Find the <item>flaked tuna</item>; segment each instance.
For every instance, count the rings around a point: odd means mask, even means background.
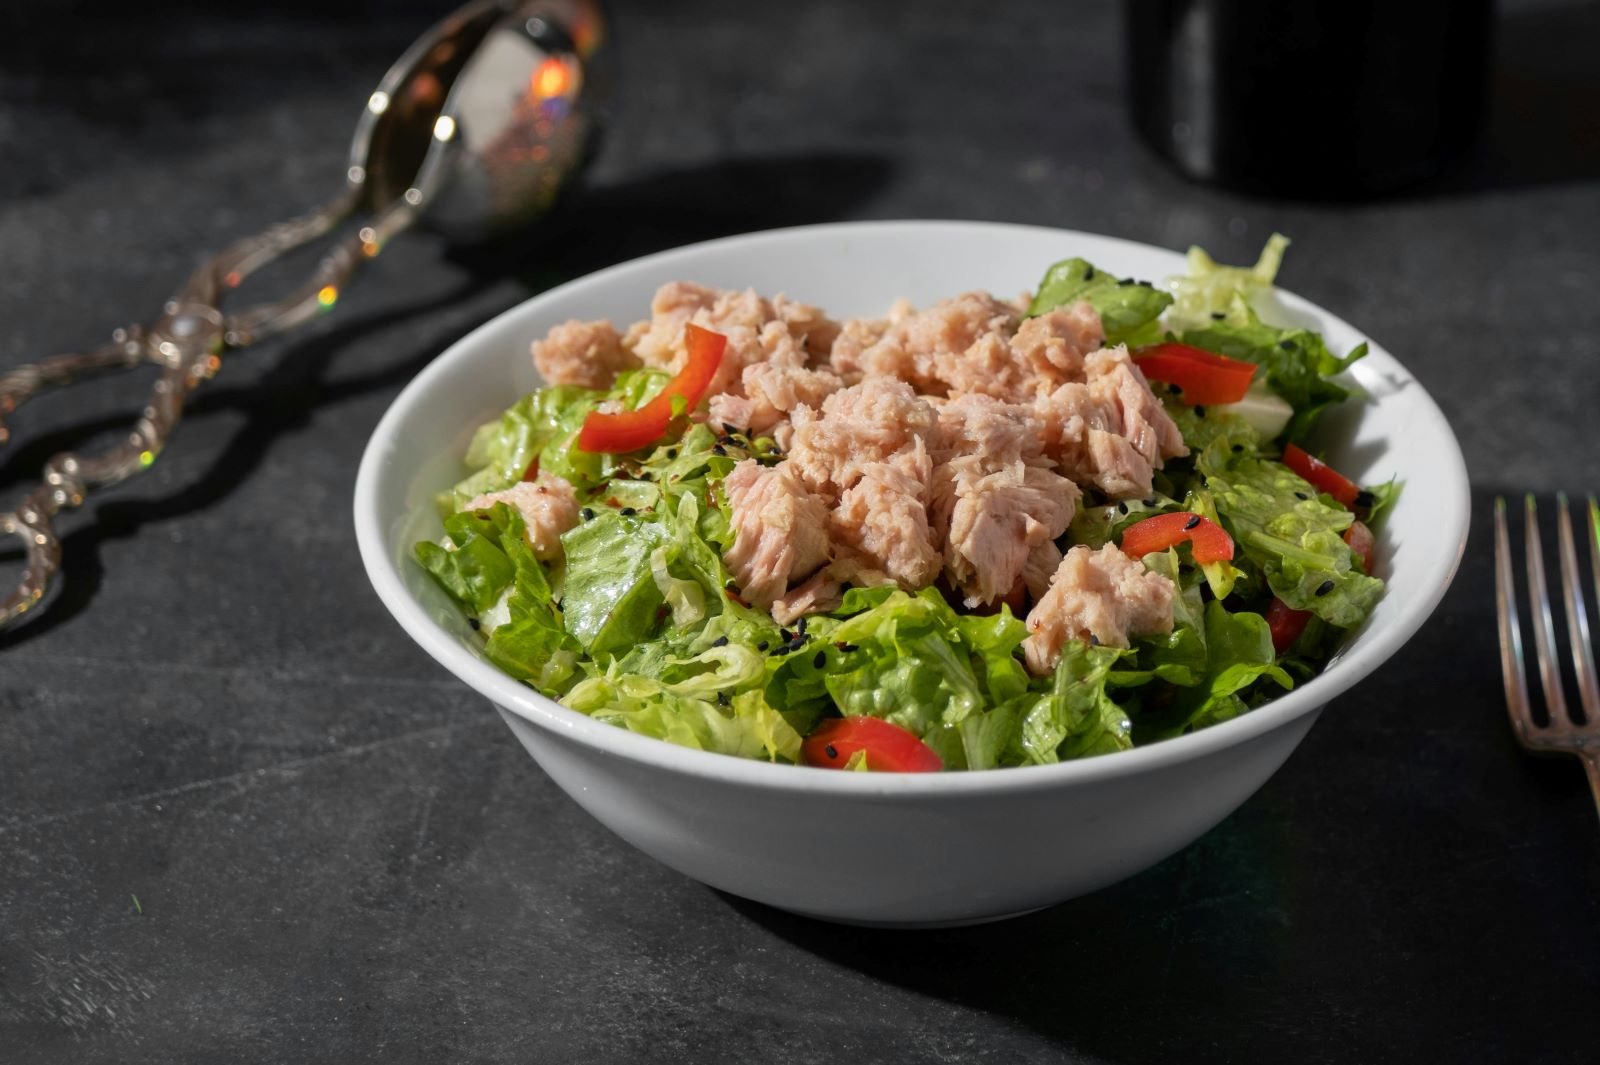
[[[1115,545],[1107,544],[1098,551],[1079,545],[1067,552],[1052,578],[1048,590],[1028,615],[1026,624],[1030,634],[1022,644],[1028,668],[1037,675],[1050,674],[1058,664],[1062,645],[1068,638],[1122,649],[1130,646],[1130,638],[1172,631],[1175,587],[1166,576],[1147,570],[1142,563],[1123,554]]]
[[[934,471],[931,492],[931,516],[936,542],[943,545],[944,573],[950,585],[962,592],[969,607],[991,602],[1007,594],[1022,575],[1030,553],[1062,534],[1072,519],[1081,492],[1074,483],[1053,471],[1040,453],[1040,425],[1029,411],[987,396],[970,394],[945,403],[939,410],[938,456],[944,460]]]
[[[814,490],[838,495],[855,484],[867,466],[884,463],[921,482],[925,496],[932,466],[924,439],[938,424],[934,408],[905,382],[889,378],[871,377],[856,385],[832,393],[823,400],[820,409],[805,404],[792,413],[793,432],[788,447],[789,459],[799,475]]]
[[[633,324],[621,341],[643,364],[676,373],[688,361],[683,328],[689,321],[728,337],[720,368],[707,389],[708,396],[728,392],[741,395],[740,381],[746,366],[773,360],[803,366],[826,354],[839,328],[817,308],[789,300],[781,295],[769,300],[750,290],[721,290],[689,282],[672,282],[659,288],[652,302],[650,319]]]
[[[828,521],[829,509],[825,501],[805,488],[786,461],[766,468],[750,458],[739,463],[722,483],[732,511],[731,523],[735,541],[723,556],[746,601],[765,608],[784,595],[790,584],[808,576],[829,560]]]
[[[829,517],[829,531],[832,541],[855,556],[857,567],[881,571],[906,590],[916,590],[931,584],[940,571],[941,555],[935,546],[929,521],[927,481],[890,462],[865,463],[851,487],[844,491]]]
[[[819,407],[826,397],[843,386],[842,380],[830,368],[813,369],[784,362],[772,361],[749,365],[742,371],[741,394],[723,393],[712,397],[708,408],[710,421],[730,430],[748,430],[761,434],[773,433],[800,406]]]
[[[532,358],[541,376],[549,385],[576,385],[596,389],[609,389],[619,372],[639,366],[639,360],[623,346],[621,337],[609,321],[582,321],[574,319],[553,327],[545,338],[532,344]]]
[[[1042,425],[1045,452],[1055,460],[1062,472],[1080,484],[1094,486],[1112,498],[1127,498],[1150,494],[1154,469],[1160,469],[1165,459],[1188,454],[1180,432],[1122,346],[1092,353],[1085,360],[1086,382],[1065,384],[1033,402],[1033,410]]]

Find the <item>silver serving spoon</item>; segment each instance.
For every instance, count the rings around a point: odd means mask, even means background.
[[[51,520],[58,511],[82,504],[89,490],[118,483],[152,464],[180,418],[189,392],[216,373],[224,353],[259,341],[332,307],[361,262],[378,254],[389,239],[417,223],[465,243],[493,238],[541,216],[582,168],[596,135],[607,92],[607,29],[597,0],[474,0],[424,33],[383,76],[356,125],[342,194],[319,209],[235,244],[193,273],[152,325],[121,328],[101,348],[20,366],[0,376],[0,444],[7,439],[5,419],[31,396],[93,373],[155,363],[163,370],[135,428],[121,443],[94,455],[58,454],[46,464],[41,482],[13,511],[0,515],[0,533],[17,535],[25,546],[25,569],[18,589],[0,603],[0,628],[41,602],[61,562],[61,546]],[[320,260],[309,281],[277,301],[225,313],[226,296],[260,267],[360,216],[367,219]]]

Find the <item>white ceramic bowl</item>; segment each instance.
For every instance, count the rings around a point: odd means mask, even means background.
[[[1119,274],[1155,279],[1183,271],[1177,253],[1093,235],[1012,225],[910,221],[805,227],[717,240],[621,264],[538,296],[497,317],[448,349],[402,392],[376,429],[361,463],[354,499],[355,531],[368,576],[391,613],[426,652],[494,704],[542,769],[599,821],[660,862],[712,886],[792,911],[843,921],[891,925],[965,923],[1025,912],[1097,889],[1151,865],[1196,839],[1245,801],[1287,758],[1328,702],[1372,672],[1413,634],[1438,604],[1458,564],[1468,527],[1469,489],[1459,445],[1435,403],[1398,361],[1378,347],[1352,373],[1372,401],[1331,416],[1324,430],[1335,465],[1368,481],[1398,476],[1406,486],[1379,539],[1379,570],[1390,588],[1366,626],[1317,679],[1247,715],[1189,736],[1113,755],[1050,766],[936,775],[858,774],[749,761],[681,748],[591,720],[517,683],[486,661],[464,619],[410,558],[411,544],[441,532],[430,497],[459,476],[459,458],[472,429],[539,383],[528,354],[530,341],[567,318],[642,318],[658,285],[677,279],[791,295],[843,316],[879,314],[900,296],[921,303],[979,287],[1007,296],[1031,287],[1048,263],[1076,254]],[[1341,352],[1364,338],[1354,328],[1301,299],[1283,294],[1282,312],[1313,324]]]

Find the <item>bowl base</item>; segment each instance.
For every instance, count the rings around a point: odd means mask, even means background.
[[[911,931],[949,929],[983,925],[1017,918],[1049,909],[1058,903],[1050,904],[992,915],[927,921],[912,921],[868,920],[816,913],[784,907],[773,907],[787,913],[810,919],[835,924],[874,929]]]

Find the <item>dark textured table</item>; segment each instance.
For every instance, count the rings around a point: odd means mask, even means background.
[[[424,1062],[1401,1061],[1594,1062],[1600,984],[1600,824],[1576,763],[1530,761],[1513,748],[1499,698],[1485,517],[1495,492],[1600,489],[1600,81],[1584,47],[1600,30],[1596,5],[1518,5],[1503,25],[1492,132],[1479,159],[1448,183],[1384,202],[1340,207],[1250,201],[1184,183],[1132,140],[1123,114],[1114,4],[637,3],[616,4],[629,95],[568,229],[491,263],[447,256],[427,237],[395,243],[332,313],[294,336],[230,359],[154,469],[67,518],[65,587],[49,611],[0,639],[0,1062]],[[1123,884],[1025,919],[965,930],[894,934],[825,926],[721,895],[656,865],[599,828],[539,772],[488,708],[413,647],[367,589],[348,511],[355,465],[368,434],[397,390],[452,339],[542,287],[637,254],[723,233],[811,221],[914,216],[1052,223],[1246,260],[1275,228],[1295,237],[1284,283],[1368,330],[1414,369],[1457,426],[1475,481],[1473,544],[1453,589],[1431,624],[1372,679],[1334,704],[1291,763],[1236,815],[1191,848]],[[338,187],[349,127],[380,71],[443,4],[82,3],[11,5],[0,19],[0,367],[102,339],[114,325],[147,318],[205,251],[315,203]],[[49,454],[122,427],[139,401],[122,382],[30,408],[0,463],[0,490],[11,499]],[[1341,165],[1310,131],[1296,165]]]

